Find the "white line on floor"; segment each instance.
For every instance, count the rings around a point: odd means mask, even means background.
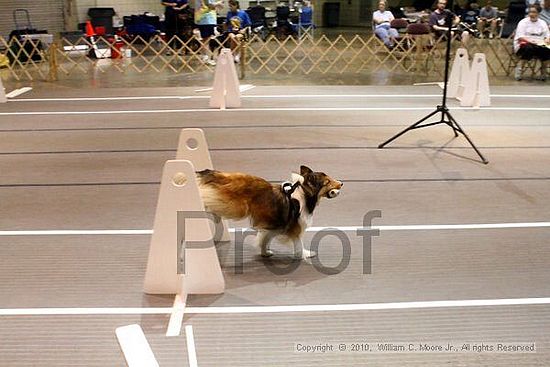
[[[423,230],[459,230],[482,229],[499,229],[522,228],[537,228],[550,227],[550,222],[512,222],[510,223],[491,223],[469,224],[446,224],[424,225],[384,225],[368,227],[358,226],[311,227],[307,228],[305,232],[318,232],[324,230],[334,229],[347,232],[361,230],[400,231]],[[154,231],[150,229],[127,229],[125,230],[16,230],[0,231],[0,236],[44,236],[81,235],[150,235]],[[229,228],[229,232],[233,233],[238,229],[234,228]],[[248,228],[242,228],[243,231],[251,230]]]
[[[192,325],[186,325],[185,327],[186,339],[188,354],[189,366],[192,367],[198,367],[197,357],[196,352],[193,329]]]
[[[294,99],[298,98],[302,99],[311,98],[401,98],[440,98],[442,94],[417,94],[413,95],[409,94],[297,94],[293,95],[242,95],[242,98],[259,99]],[[12,101],[23,102],[48,102],[79,101],[89,101],[146,100],[174,99],[178,100],[191,99],[210,99],[209,95],[191,96],[133,96],[111,97],[78,97],[56,98],[27,98],[15,99]],[[550,98],[550,94],[543,94],[539,95],[535,94],[516,95],[510,94],[492,94],[491,97],[496,98]]]
[[[179,336],[181,333],[181,329],[183,321],[185,309],[186,305],[185,304],[186,300],[179,294],[175,296],[173,308],[169,322],[166,334],[167,337]]]
[[[378,303],[356,304],[297,305],[265,306],[230,306],[220,307],[216,306],[194,307],[186,307],[186,314],[223,314],[274,313],[307,312],[352,311],[407,309],[441,308],[462,307],[497,306],[532,305],[545,305],[550,304],[550,297],[541,297],[539,298],[519,298],[462,300],[424,301]],[[128,308],[124,307],[114,308],[98,308],[22,308],[0,309],[0,316],[38,316],[61,315],[131,315],[154,314],[171,314],[173,307],[139,308]]]
[[[46,115],[97,115],[120,114],[148,114],[181,113],[201,113],[205,112],[214,113],[236,112],[289,111],[293,112],[306,111],[380,111],[388,112],[389,111],[430,111],[434,110],[434,106],[428,106],[424,107],[350,107],[346,108],[328,107],[315,107],[279,108],[275,107],[269,108],[250,108],[228,109],[221,110],[219,109],[173,109],[133,110],[107,110],[85,111],[36,111],[14,112],[1,112],[0,116]],[[531,112],[536,111],[550,111],[550,107],[483,107],[479,108],[469,107],[450,107],[449,110],[478,111],[527,111]]]
[[[16,97],[32,90],[32,88],[30,87],[25,87],[17,89],[16,89],[6,94],[6,97],[10,99],[16,98]]]

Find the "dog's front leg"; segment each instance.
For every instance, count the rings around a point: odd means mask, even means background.
[[[257,245],[260,249],[262,258],[263,257],[269,257],[273,256],[273,250],[272,252],[269,248],[269,244],[271,239],[271,237],[267,231],[258,231],[256,242]]]
[[[316,256],[316,253],[305,248],[304,245],[302,238],[301,238],[294,240],[294,257],[297,259],[305,259],[303,260]]]

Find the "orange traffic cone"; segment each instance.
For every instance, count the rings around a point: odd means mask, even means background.
[[[86,35],[87,37],[91,37],[95,36],[95,32],[90,20],[86,21]]]

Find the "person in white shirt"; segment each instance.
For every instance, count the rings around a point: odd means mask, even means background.
[[[515,32],[514,43],[514,52],[519,56],[520,60],[515,71],[515,80],[521,80],[523,68],[526,60],[537,59],[541,60],[541,79],[545,81],[550,58],[550,31],[547,23],[539,18],[539,10],[538,6],[530,6],[528,10],[528,16],[520,21]]]
[[[392,48],[394,45],[395,40],[398,36],[398,32],[395,28],[391,28],[390,24],[394,17],[391,11],[386,10],[386,6],[385,1],[380,1],[378,4],[378,10],[373,13],[374,31],[377,37],[381,39],[386,46]]]

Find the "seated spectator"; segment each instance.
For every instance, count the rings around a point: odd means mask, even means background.
[[[463,22],[467,23],[471,25],[476,24],[479,16],[480,15],[479,4],[478,4],[474,2],[470,4],[470,9],[465,11],[462,15],[461,17]]]
[[[446,21],[448,12],[446,9],[447,0],[438,0],[436,8],[431,14],[429,20],[429,24],[433,32],[439,37],[444,34],[448,31],[448,27],[446,25]],[[458,24],[461,20],[454,14],[452,14],[453,18],[452,23],[452,28]]]
[[[541,60],[541,80],[545,80],[550,58],[550,31],[547,23],[539,18],[539,7],[535,6],[530,6],[528,10],[528,16],[519,22],[515,32],[514,43],[514,52],[519,56],[520,60],[515,71],[515,80],[522,80],[523,66],[527,60],[537,59]]]
[[[236,0],[229,0],[229,11],[226,18],[226,31],[223,35],[223,42],[225,43],[229,40],[229,46],[234,54],[234,58],[236,63],[240,62],[240,52],[241,54],[240,44],[245,37],[247,30],[252,24],[248,14],[240,8],[239,2]]]
[[[394,46],[395,40],[398,36],[398,31],[395,29],[390,27],[390,24],[394,17],[391,11],[386,10],[386,5],[384,1],[380,1],[378,4],[378,10],[373,13],[374,32],[378,38],[380,38],[387,47],[391,48]]]
[[[493,38],[495,36],[498,23],[499,19],[498,18],[497,9],[492,6],[492,0],[487,0],[486,6],[481,9],[477,26],[482,38],[484,37],[484,33],[487,26],[490,26],[489,38]]]
[[[546,0],[544,3],[544,5],[539,15],[539,18],[543,20],[550,26],[550,0]]]

